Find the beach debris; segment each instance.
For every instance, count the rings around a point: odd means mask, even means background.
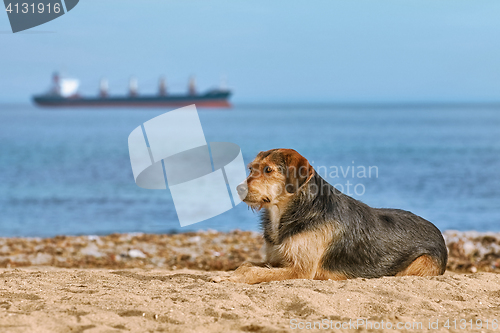
[[[53,259],[53,256],[49,254],[45,253],[38,252],[35,257],[35,258],[31,260],[32,264],[35,265],[47,265],[51,263]]]
[[[500,233],[486,232],[449,230],[442,233],[449,251],[449,256],[447,269],[452,271],[461,272],[470,272],[475,273],[480,271],[489,272],[500,272]]]
[[[128,252],[128,256],[131,258],[144,258],[148,257],[141,251],[136,249],[130,249]]]
[[[108,268],[112,269],[129,268],[159,268],[173,270],[184,268],[202,270],[234,270],[246,260],[257,261],[263,260],[264,254],[263,248],[264,242],[262,235],[256,232],[236,230],[229,232],[220,232],[210,230],[177,234],[148,234],[140,233],[114,234],[102,236],[58,236],[50,238],[0,238],[0,267],[7,268],[34,266],[50,266],[70,268]],[[449,251],[448,270],[462,273],[489,272],[500,272],[500,233],[484,233],[473,231],[466,232],[450,230],[443,233]]]
[[[80,250],[80,252],[84,255],[86,255],[96,257],[98,258],[103,256],[104,254],[100,252],[98,247],[96,243],[91,242],[85,247]]]

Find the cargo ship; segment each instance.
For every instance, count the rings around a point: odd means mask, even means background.
[[[88,97],[82,96],[78,93],[79,83],[78,79],[66,78],[61,78],[57,72],[53,76],[53,85],[47,93],[33,96],[33,101],[36,105],[44,107],[179,107],[194,104],[198,107],[231,108],[229,101],[231,95],[231,91],[222,86],[216,89],[212,89],[202,93],[197,92],[194,78],[192,77],[189,82],[187,94],[172,94],[168,93],[165,79],[162,77],[159,81],[158,93],[155,95],[140,95],[138,92],[138,85],[137,81],[134,77],[130,78],[128,95],[120,96],[110,96],[108,93],[108,83],[106,79],[101,79],[98,97]]]

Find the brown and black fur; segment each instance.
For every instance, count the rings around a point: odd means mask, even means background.
[[[368,278],[408,275],[428,276],[444,274],[447,261],[447,250],[441,233],[432,223],[410,212],[396,209],[381,209],[373,208],[340,192],[317,174],[307,160],[292,149],[275,149],[260,153],[250,165],[250,174],[245,184],[238,185],[238,191],[244,201],[253,208],[262,209],[262,225],[266,247],[266,261],[260,265],[245,263],[236,270],[228,280],[236,282],[254,283],[290,279],[331,279],[338,280],[361,277]]]

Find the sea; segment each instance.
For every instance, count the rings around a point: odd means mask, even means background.
[[[274,148],[293,148],[306,157],[320,174],[343,192],[373,207],[387,207],[408,210],[432,222],[441,230],[455,230],[500,231],[500,107],[484,105],[340,105],[318,104],[284,105],[237,104],[231,109],[199,109],[199,115],[207,142],[231,142],[240,146],[245,163],[250,162],[259,152]],[[224,213],[203,222],[181,227],[169,190],[149,190],[138,187],[134,182],[127,144],[130,132],[148,120],[164,113],[169,109],[42,109],[22,104],[16,105],[0,105],[0,237],[51,237],[57,235],[101,235],[115,233],[174,233],[203,230],[229,231],[235,229],[259,231],[259,213],[253,212],[243,203]]]

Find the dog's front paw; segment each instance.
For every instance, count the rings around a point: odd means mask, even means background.
[[[216,276],[210,277],[209,281],[211,282],[218,283],[226,281],[234,282],[239,283],[257,283],[252,281],[251,277],[253,276],[252,271],[254,267],[255,267],[253,263],[249,262],[244,262],[229,276],[222,276],[218,275]]]
[[[252,264],[248,263],[243,263],[238,269],[234,271],[232,275],[226,280],[229,281],[237,283],[242,283],[253,284],[261,282],[258,278],[256,272],[257,267],[254,267]]]

